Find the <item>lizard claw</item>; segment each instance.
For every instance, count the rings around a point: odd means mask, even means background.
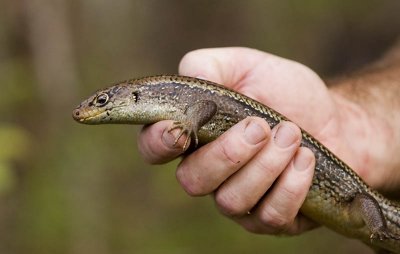
[[[185,134],[186,134],[186,138],[184,144],[182,148],[184,152],[188,148],[189,142],[192,135],[194,136],[195,146],[197,146],[198,142],[198,138],[196,133],[195,133],[191,124],[189,123],[184,123],[176,121],[169,127],[168,131],[169,133],[173,130],[176,129],[180,129],[180,131],[178,135],[175,139],[173,146],[177,146],[176,145],[181,137]]]
[[[370,237],[371,242],[375,240],[377,240],[381,241],[389,239],[394,240],[400,240],[400,236],[392,233],[387,230],[388,229],[384,229],[379,231],[378,231],[371,234]]]

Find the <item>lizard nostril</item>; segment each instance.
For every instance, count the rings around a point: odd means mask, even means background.
[[[73,115],[72,115],[74,119],[78,119],[80,115],[80,111],[77,109],[76,108],[73,112]]]

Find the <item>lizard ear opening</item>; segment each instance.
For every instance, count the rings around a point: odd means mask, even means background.
[[[137,91],[133,91],[135,92],[132,92],[132,96],[134,100],[135,104],[139,99],[139,93]]]

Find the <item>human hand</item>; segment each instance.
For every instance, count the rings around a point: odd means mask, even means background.
[[[244,120],[233,127],[216,140],[200,148],[183,159],[177,170],[177,178],[186,192],[193,196],[205,195],[213,193],[217,206],[222,213],[236,221],[251,232],[273,234],[281,233],[290,234],[298,234],[317,225],[298,212],[308,191],[312,179],[315,160],[311,151],[304,147],[299,148],[301,137],[300,129],[293,123],[283,122],[271,130],[266,122],[259,118],[251,117]],[[321,79],[310,69],[298,63],[255,50],[243,48],[200,49],[189,53],[181,60],[179,74],[203,78],[222,84],[259,101],[277,110],[301,126],[337,154],[344,157],[348,163],[358,169],[361,164],[354,156],[348,156],[354,147],[347,140],[342,131],[347,125],[343,123],[343,115],[340,111],[342,105],[348,105],[341,98],[330,93]],[[139,138],[139,147],[143,156],[151,163],[163,163],[180,156],[183,139],[174,147],[175,132],[170,133],[166,131],[170,125],[171,121],[163,121],[144,128]]]

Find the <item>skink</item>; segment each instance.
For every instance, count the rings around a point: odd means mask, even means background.
[[[249,116],[257,116],[265,119],[272,128],[280,122],[288,119],[276,111],[246,96],[209,81],[194,78],[175,75],[162,75],[144,78],[128,80],[99,91],[81,103],[73,112],[73,118],[80,123],[91,124],[123,123],[128,124],[149,124],[164,120],[175,120],[170,129],[180,129],[180,135],[186,134],[185,149],[191,138],[195,145],[208,143],[215,139],[235,124]],[[316,160],[315,171],[311,187],[301,208],[301,212],[308,217],[346,236],[359,239],[377,250],[384,250],[388,252],[400,253],[400,203],[387,199],[364,183],[354,171],[306,131],[302,130],[302,137],[301,146],[310,148],[315,155]]]

